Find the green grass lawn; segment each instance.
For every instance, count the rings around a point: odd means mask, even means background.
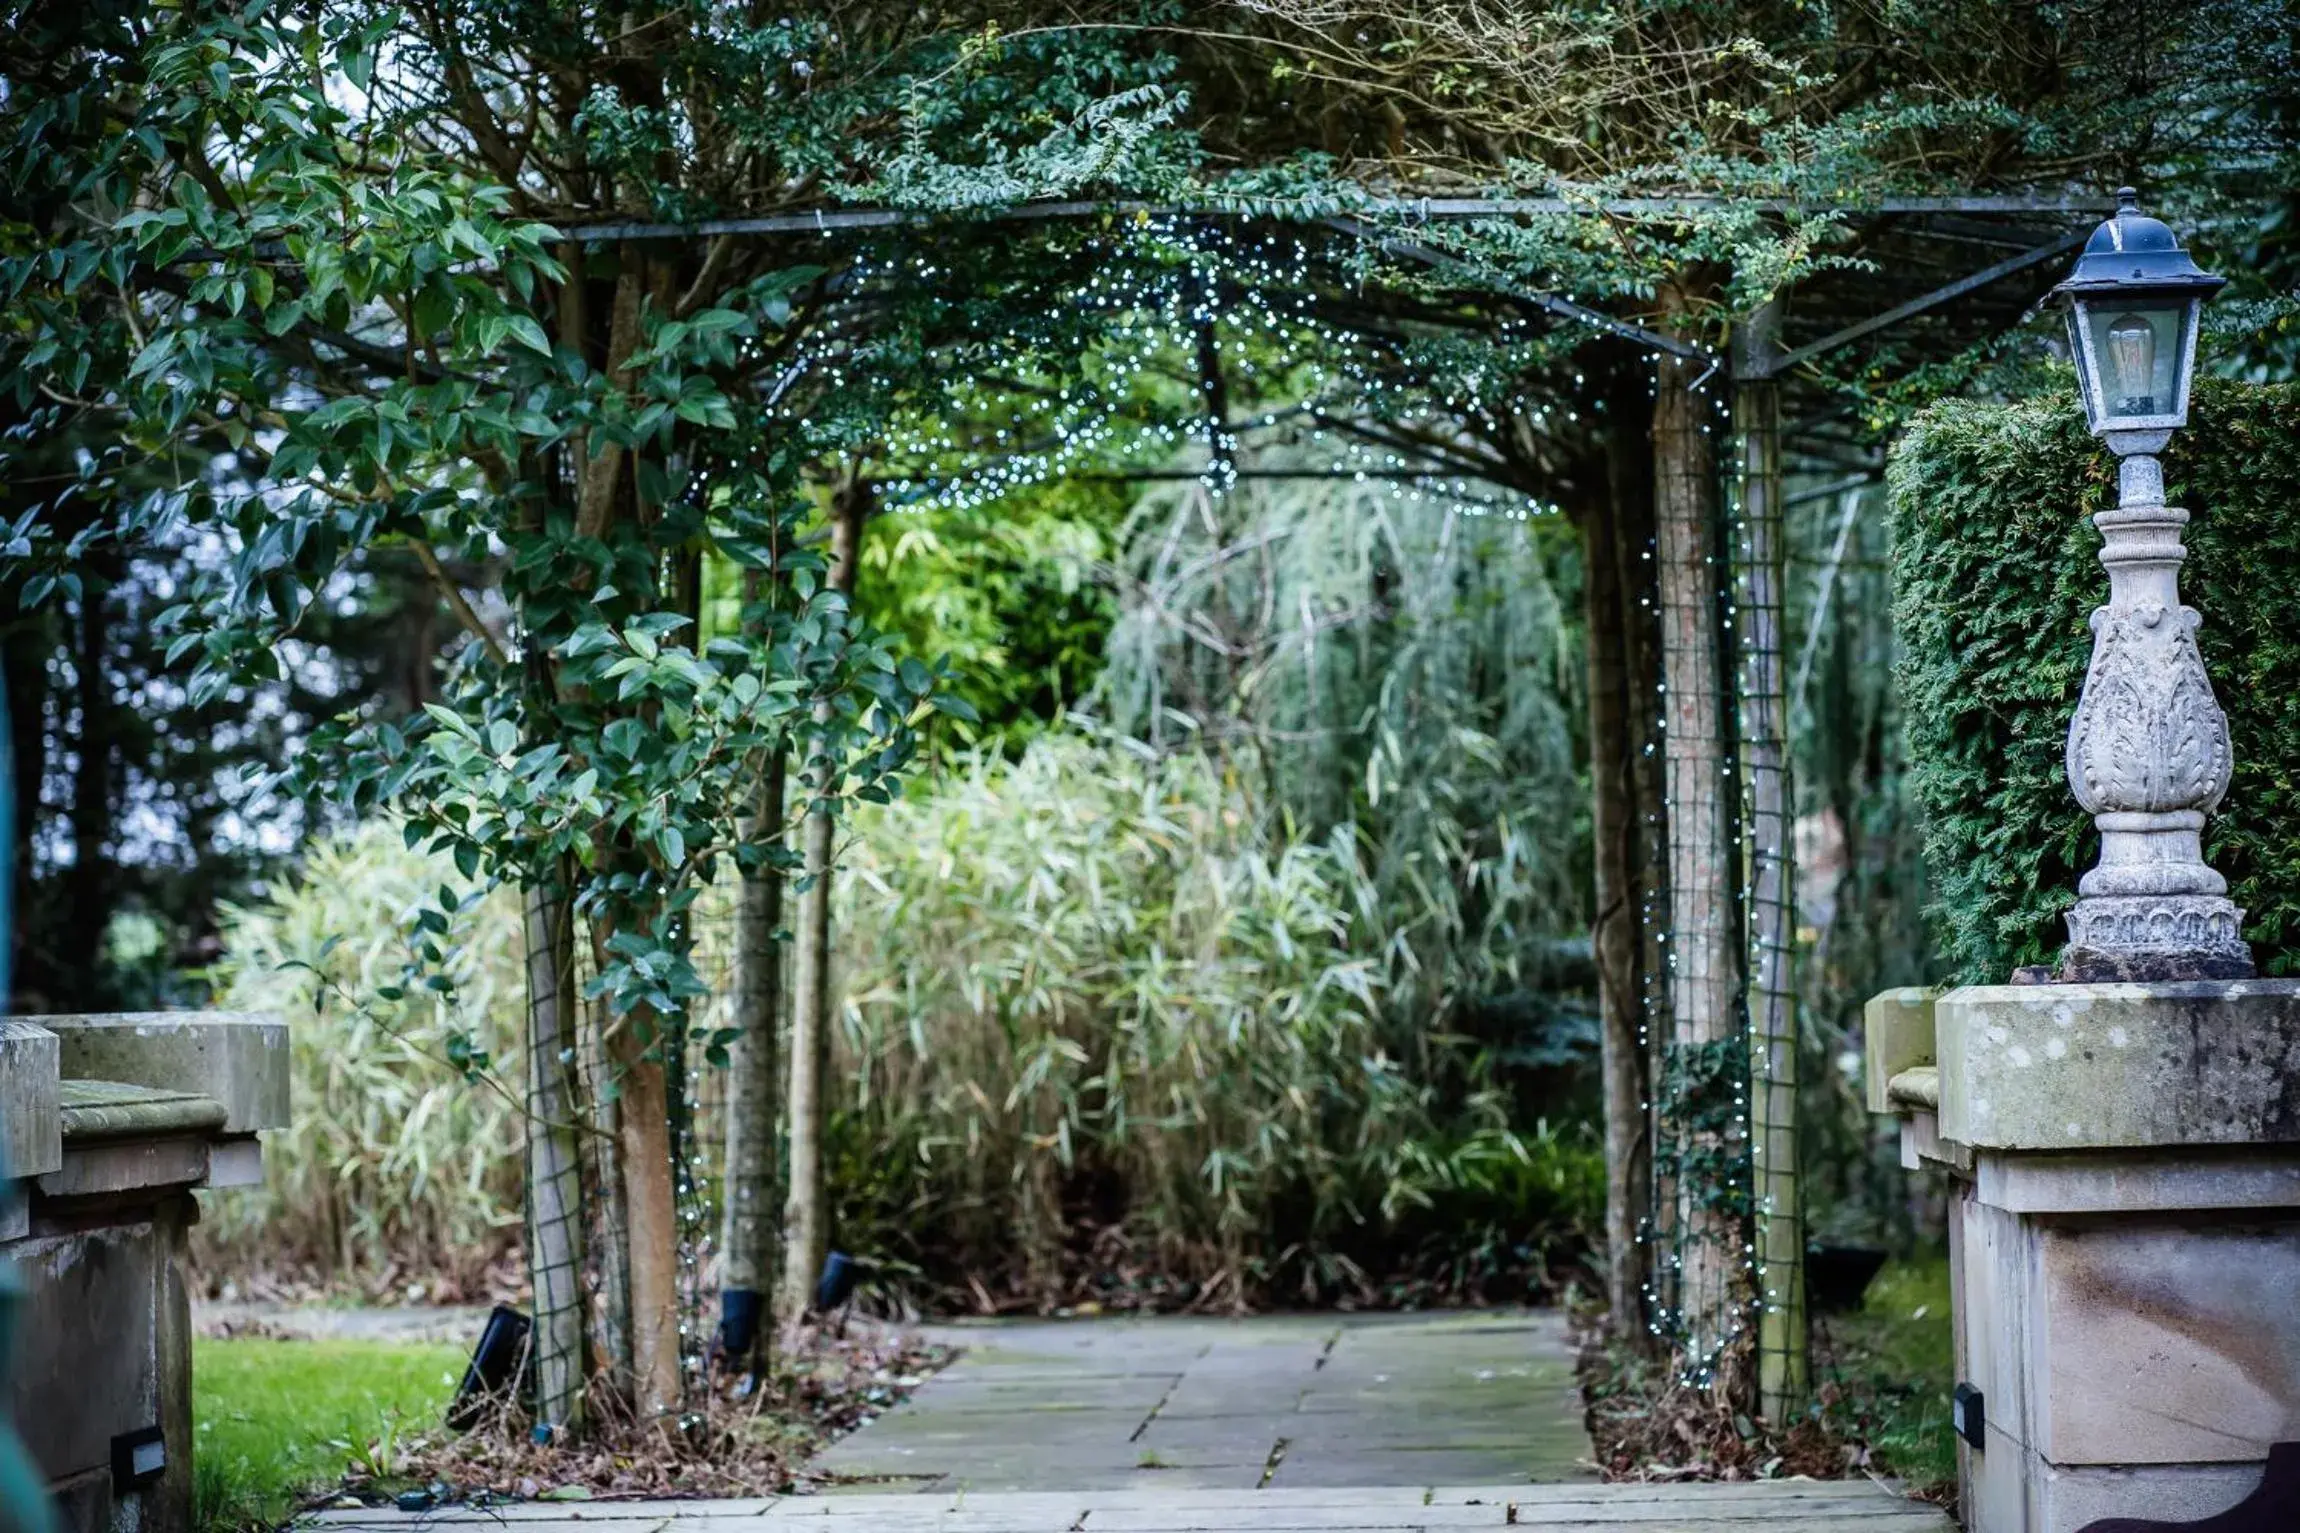
[[[1956,1463],[1949,1402],[1954,1387],[1949,1272],[1945,1255],[1888,1263],[1872,1284],[1858,1314],[1824,1317],[1835,1358],[1834,1377],[1847,1396],[1836,1409],[1849,1413],[1885,1468],[1918,1489],[1955,1479]]]
[[[279,1523],[302,1494],[334,1484],[351,1468],[384,1478],[394,1474],[398,1443],[437,1424],[466,1362],[462,1350],[452,1346],[369,1341],[289,1341],[266,1339],[196,1339],[194,1345],[194,1392],[196,1517],[200,1533],[226,1533]]]

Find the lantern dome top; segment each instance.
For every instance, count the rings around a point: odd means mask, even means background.
[[[2224,279],[2199,268],[2164,222],[2138,211],[2136,190],[2128,187],[2118,190],[2118,210],[2093,232],[2069,277],[2053,290],[2056,295],[2080,295],[2116,291],[2174,291],[2190,296],[2208,296],[2226,284]]]

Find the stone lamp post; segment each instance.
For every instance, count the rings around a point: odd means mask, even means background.
[[[2110,601],[2091,616],[2095,647],[2065,750],[2068,781],[2101,833],[2100,862],[2081,879],[2059,977],[2072,981],[2235,979],[2255,972],[2225,880],[2202,860],[2200,832],[2229,785],[2230,736],[2193,637],[2201,616],[2180,602],[2177,585],[2187,511],[2165,505],[2157,453],[2186,421],[2201,306],[2224,281],[2199,269],[2163,223],[2140,213],[2128,187],[2114,216],[2097,230],[2055,297],[2063,301],[2088,422],[2120,458],[2119,505],[2094,516],[2111,585]]]
[[[1903,1165],[1947,1175],[1962,1508],[1968,1533],[2123,1533],[2188,1526],[2201,1533],[2300,1529],[2300,981],[2257,979],[2225,881],[2203,861],[2200,833],[2230,784],[2230,737],[2194,641],[2200,618],[2176,589],[2187,512],[2165,505],[2157,454],[2186,419],[2200,308],[2221,281],[2197,269],[2164,224],[2139,212],[2128,190],[2061,285],[2089,423],[2121,460],[2119,505],[2096,514],[2110,599],[2093,614],[2094,650],[2066,746],[2068,781],[2101,832],[2100,863],[2082,877],[2058,973],[2017,976],[2042,981],[1888,993],[1868,1005],[1866,1083],[1872,1108],[1901,1118]]]

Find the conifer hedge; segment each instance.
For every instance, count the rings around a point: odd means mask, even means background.
[[[1888,474],[1894,539],[1895,615],[1911,790],[1923,814],[1935,931],[1953,980],[2001,984],[2016,966],[2051,961],[2066,938],[2061,918],[2098,841],[2063,780],[2062,749],[2091,649],[2088,615],[2108,591],[2089,514],[2115,498],[2114,457],[2086,431],[2072,394],[2007,406],[1947,400],[1917,418],[1895,448]],[[2207,858],[2227,876],[2264,974],[2300,973],[2300,458],[2300,388],[2199,380],[2190,423],[2165,454],[2168,500],[2191,511],[2182,597],[2205,616],[2199,643],[2231,726],[2236,760],[2232,788],[2205,835]]]

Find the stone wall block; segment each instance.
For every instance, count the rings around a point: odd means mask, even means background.
[[[289,1059],[286,1023],[269,1014],[202,1011],[41,1017],[40,1021],[60,1039],[62,1071],[67,1078],[104,1080],[195,1093],[222,1103],[227,1111],[222,1133],[239,1135],[286,1126],[289,1120]]]
[[[1886,1091],[1892,1077],[1907,1069],[1936,1063],[1934,1004],[1941,992],[1931,988],[1903,987],[1877,994],[1864,1007],[1864,1031],[1863,1088],[1870,1112],[1885,1115],[1893,1110]]]
[[[1992,1525],[2023,1528],[2030,1533],[2075,1533],[2093,1523],[2106,1518],[2141,1518],[2177,1526],[2214,1517],[2248,1497],[2262,1480],[2261,1464],[2090,1466],[2056,1466],[2031,1453],[2025,1469],[2028,1487],[2025,1521]]]
[[[161,1407],[161,1372],[153,1318],[161,1296],[169,1235],[158,1221],[25,1240],[9,1250],[26,1288],[14,1376],[7,1381],[15,1422],[34,1460],[53,1481],[98,1471],[108,1476],[114,1434],[159,1422]]]
[[[2027,1437],[2021,1367],[2026,1285],[2019,1221],[2001,1212],[1962,1198],[1952,1207],[1958,1233],[1951,1243],[1958,1266],[1954,1287],[1960,1303],[1957,1320],[1959,1377],[1982,1392],[1986,1410],[1985,1450],[1977,1452],[1960,1441],[1958,1448],[1964,1508],[1970,1527],[2023,1530],[2021,1463]]]
[[[60,1042],[53,1032],[29,1020],[0,1017],[0,1175],[22,1179],[57,1170],[62,1162],[59,1096]]]
[[[2029,1444],[2058,1466],[2259,1462],[2274,1443],[2300,1437],[2300,1217],[2276,1222],[2205,1227],[2175,1223],[2051,1224],[2037,1230],[2039,1323],[2028,1340],[2037,1388]]]
[[[2300,1209],[2300,1145],[2113,1154],[2083,1153],[2034,1153],[1979,1156],[1972,1170],[1973,1195],[1986,1204],[2020,1214],[2208,1214],[2216,1211]]]
[[[1941,1073],[1941,1134],[1971,1147],[2026,1150],[2300,1143],[2300,980],[2249,980],[2153,984],[2053,984],[1960,988],[1941,997],[1935,1009]]]

